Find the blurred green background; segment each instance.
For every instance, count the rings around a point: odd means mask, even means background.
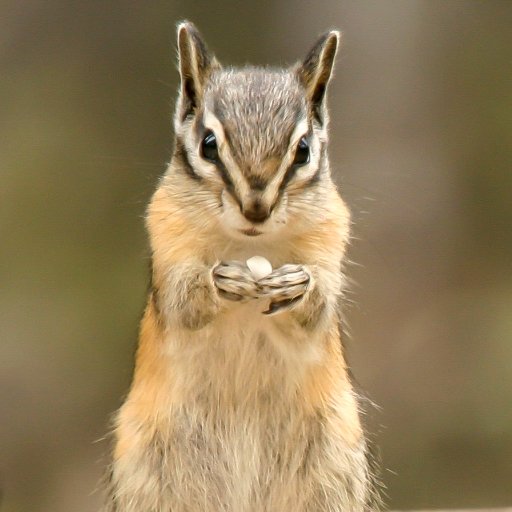
[[[512,506],[512,1],[325,0],[260,2],[106,1],[0,1],[0,479],[4,512],[82,512],[98,510],[101,494],[94,491],[104,469],[105,435],[110,415],[118,406],[129,385],[138,323],[145,299],[148,258],[143,222],[144,208],[172,152],[171,118],[178,79],[175,62],[175,23],[184,17],[195,21],[222,62],[281,65],[303,57],[319,33],[336,26],[345,33],[330,94],[332,166],[341,192],[352,208],[355,224],[349,273],[354,282],[346,312],[352,335],[348,352],[359,387],[382,408],[367,418],[382,453],[389,507],[396,508]]]

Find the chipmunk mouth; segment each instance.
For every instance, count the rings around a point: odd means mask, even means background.
[[[238,230],[242,233],[247,236],[251,236],[252,237],[260,235],[264,233],[260,231],[253,227],[248,229],[244,229]]]

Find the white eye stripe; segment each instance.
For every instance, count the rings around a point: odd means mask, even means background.
[[[301,119],[296,126],[290,137],[290,142],[289,146],[290,150],[296,147],[302,137],[306,137],[309,132],[309,127],[307,119]]]
[[[225,134],[224,129],[222,124],[214,114],[206,107],[203,118],[203,123],[206,128],[214,133],[217,140],[217,145],[219,146],[224,145],[225,141]]]

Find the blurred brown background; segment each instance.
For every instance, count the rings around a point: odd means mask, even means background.
[[[329,0],[264,2],[102,1],[13,0],[0,2],[0,472],[4,512],[82,512],[98,510],[101,494],[93,492],[103,470],[105,442],[96,442],[107,432],[109,415],[117,408],[129,384],[138,321],[144,302],[148,262],[142,216],[146,203],[172,152],[171,115],[178,80],[174,59],[175,23],[184,17],[195,21],[222,62],[282,65],[304,56],[318,34],[333,26],[344,30],[344,42],[330,94],[331,120],[331,160],[342,193],[353,210],[355,225],[349,272],[355,282],[347,315],[351,327],[350,360],[359,385],[382,409],[369,415],[369,422],[381,449],[390,508],[503,506],[512,504],[512,1]]]

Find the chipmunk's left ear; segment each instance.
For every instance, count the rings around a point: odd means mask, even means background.
[[[214,55],[210,53],[206,45],[199,32],[193,23],[184,21],[178,24],[177,31],[179,62],[179,68],[181,80],[179,113],[181,122],[189,115],[194,113],[202,101],[204,88],[209,76],[213,70],[220,67]]]
[[[337,31],[331,31],[323,34],[310,51],[306,58],[297,68],[297,73],[305,88],[310,102],[312,106],[312,112],[321,124],[323,120],[323,109],[325,94],[332,72],[335,58],[340,39],[340,33]]]

